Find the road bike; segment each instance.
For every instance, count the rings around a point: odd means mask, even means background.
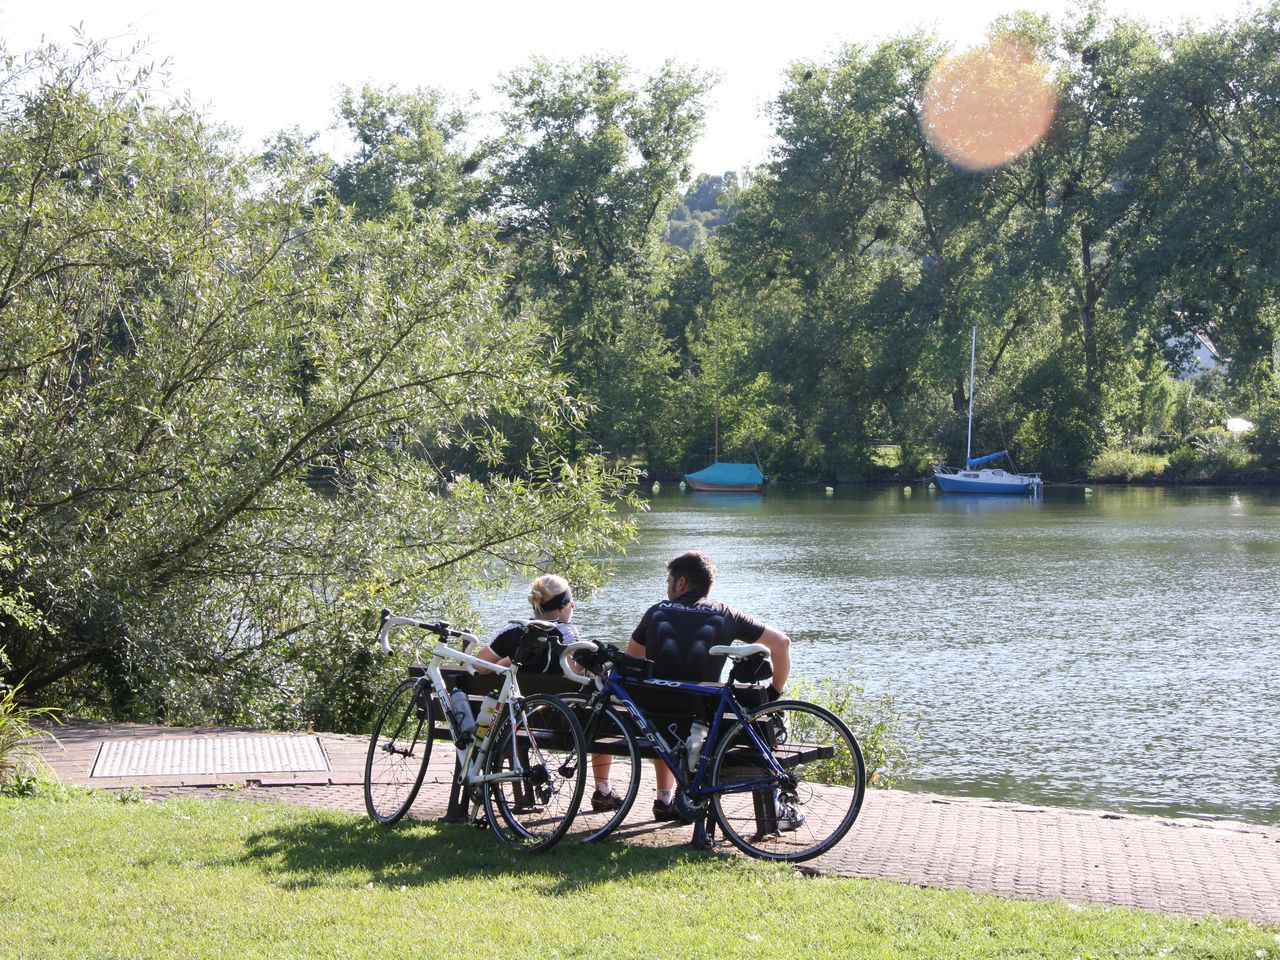
[[[709,845],[713,836],[706,823],[710,816],[730,842],[747,854],[766,860],[804,861],[824,853],[846,835],[858,815],[865,795],[865,766],[860,745],[844,723],[827,709],[804,701],[779,699],[755,708],[744,707],[735,694],[735,683],[758,683],[772,675],[765,645],[713,646],[708,652],[735,660],[728,683],[713,685],[652,678],[652,662],[629,656],[607,645],[585,640],[567,645],[561,662],[568,677],[594,691],[563,696],[581,719],[589,750],[617,754],[627,772],[620,805],[604,822],[595,823],[585,839],[601,839],[622,823],[635,800],[640,785],[637,730],[655,755],[672,770],[679,786],[677,796],[681,814],[695,825],[695,845]],[[636,689],[698,695],[710,709],[682,724],[671,723],[664,734],[629,693]]]
[[[539,620],[513,621],[525,632],[508,668],[465,653],[475,636],[451,628],[448,622],[395,616],[383,609],[378,640],[384,652],[391,653],[390,629],[401,626],[425,630],[440,638],[425,659],[415,641],[408,644],[415,663],[387,700],[371,737],[365,767],[364,789],[367,812],[377,823],[391,825],[403,818],[412,806],[426,774],[438,723],[451,740],[457,756],[456,774],[468,797],[468,820],[482,807],[490,829],[506,842],[534,850],[549,848],[566,833],[582,800],[586,768],[583,730],[573,712],[557,697],[540,694],[522,696],[517,677],[517,666],[541,654],[559,636],[553,623]],[[486,697],[474,719],[465,692],[449,688],[441,671],[442,663],[457,663],[476,670],[504,675],[497,696]],[[461,639],[463,651],[447,645],[450,638]]]

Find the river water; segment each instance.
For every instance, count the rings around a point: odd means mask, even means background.
[[[617,562],[617,576],[577,609],[575,620],[589,637],[626,638],[647,606],[665,594],[665,560],[688,548],[706,551],[721,569],[713,595],[786,631],[793,639],[793,677],[858,679],[872,692],[889,691],[920,733],[911,746],[914,775],[905,788],[1091,808],[1280,823],[1280,492],[1258,490],[1133,488],[1050,489],[1041,500],[937,494],[922,488],[840,488],[831,496],[816,488],[781,488],[759,496],[657,494],[639,519],[640,537]],[[518,589],[484,605],[490,617],[523,614]]]

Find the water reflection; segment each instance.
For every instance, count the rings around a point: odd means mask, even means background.
[[[972,502],[900,489],[776,488],[766,497],[661,494],[640,518],[641,538],[618,561],[618,576],[575,614],[587,635],[624,639],[665,588],[665,561],[685,549],[705,549],[721,568],[715,596],[785,629],[793,638],[796,676],[864,678],[872,690],[891,690],[906,711],[919,717],[919,788],[1045,803],[1280,822],[1280,682],[1280,606],[1275,560],[1280,551],[1280,495],[1256,490],[1096,488],[1094,492],[1050,490],[1041,501]],[[523,590],[487,605],[492,624],[523,608]]]
[[[946,512],[978,513],[1002,511],[1038,511],[1044,503],[1040,497],[985,494],[964,494],[943,492],[935,495],[938,509]]]
[[[732,511],[736,513],[763,513],[767,495],[744,493],[699,492],[684,494],[683,498],[690,509],[703,509],[711,511]]]

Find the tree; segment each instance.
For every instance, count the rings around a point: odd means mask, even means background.
[[[465,219],[478,199],[479,180],[474,176],[484,160],[484,147],[469,151],[459,145],[470,119],[462,107],[451,105],[446,95],[428,88],[405,92],[393,87],[382,89],[367,85],[358,91],[344,87],[338,102],[338,125],[345,128],[357,146],[353,156],[335,165],[332,176],[339,199],[353,207],[359,217],[366,218],[431,209],[448,219]]]
[[[1278,140],[1268,107],[1280,96],[1280,5],[1272,4],[1237,23],[1173,37],[1155,73],[1144,105],[1143,125],[1164,131],[1162,181],[1152,232],[1155,238],[1132,281],[1134,296],[1154,305],[1165,339],[1194,332],[1208,336],[1231,360],[1230,375],[1239,395],[1240,409],[1256,409],[1266,389],[1280,375],[1274,347],[1280,335],[1277,277],[1273,266],[1280,257],[1280,240],[1274,227],[1280,212],[1280,169],[1276,161]]]
[[[629,524],[613,513],[618,482],[595,457],[561,457],[559,440],[579,410],[563,379],[547,373],[542,326],[501,312],[506,293],[494,239],[483,226],[444,226],[436,215],[403,216],[359,223],[327,196],[323,172],[287,150],[262,165],[240,158],[189,109],[148,102],[144,72],[116,83],[120,64],[100,45],[76,53],[49,48],[6,60],[0,83],[0,444],[0,496],[6,553],[0,564],[0,617],[10,658],[29,691],[120,716],[359,727],[380,668],[370,655],[370,611],[382,606],[463,613],[471,591],[516,569],[550,565],[589,587],[600,572],[590,560],[626,538]],[[520,468],[504,463],[505,441],[496,422],[531,423],[537,446]],[[504,466],[503,472],[462,472],[456,460]],[[13,616],[15,598],[38,615],[39,623]]]
[[[924,37],[889,42],[872,52],[849,46],[829,64],[795,64],[773,109],[779,143],[774,157],[741,198],[741,211],[723,236],[730,272],[765,302],[793,304],[781,313],[764,310],[763,367],[775,388],[784,390],[802,436],[791,453],[805,457],[791,469],[847,477],[865,475],[872,445],[884,437],[919,446],[907,433],[926,413],[932,422],[946,409],[921,404],[922,388],[946,376],[958,384],[954,404],[965,405],[953,347],[975,318],[990,310],[983,282],[989,271],[987,242],[998,212],[982,178],[953,169],[927,142],[920,123],[922,91],[942,49]]]
[[[591,437],[624,456],[639,451],[642,437],[628,425],[615,429],[614,416],[660,425],[671,379],[651,296],[660,264],[661,233],[678,184],[688,178],[687,156],[701,128],[708,82],[697,73],[669,65],[636,85],[624,61],[614,58],[559,64],[539,59],[506,78],[505,140],[497,153],[491,191],[503,238],[511,247],[517,304],[535,305],[559,338],[562,367],[597,409],[587,422]]]

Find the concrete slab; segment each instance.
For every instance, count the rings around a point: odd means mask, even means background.
[[[329,771],[329,764],[319,739],[314,736],[235,736],[231,737],[180,738],[160,737],[142,739],[136,738],[105,740],[101,743],[90,773],[90,778],[221,775],[235,773],[271,773]]]

